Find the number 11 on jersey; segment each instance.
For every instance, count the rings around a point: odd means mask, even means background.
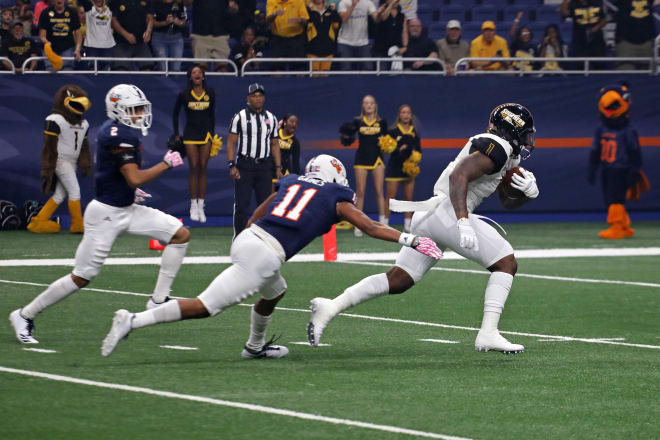
[[[319,190],[311,188],[305,190],[300,198],[293,208],[287,211],[287,209],[301,188],[301,184],[294,184],[288,188],[286,194],[281,202],[272,209],[271,214],[278,217],[284,217],[294,221],[298,221],[302,212],[306,206]]]

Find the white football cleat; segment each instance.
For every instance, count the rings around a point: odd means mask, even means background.
[[[135,315],[124,309],[120,309],[115,312],[111,329],[103,341],[101,349],[101,354],[106,357],[110,355],[113,352],[120,340],[126,338],[132,329],[132,321]]]
[[[363,235],[363,233],[359,228],[355,227],[354,230],[354,236],[357,237],[362,237]]]
[[[507,354],[514,354],[524,352],[524,346],[519,344],[513,344],[511,343],[499,333],[500,332],[496,330],[488,333],[480,331],[479,332],[475,341],[475,349],[482,352],[497,351]]]
[[[34,323],[32,319],[28,319],[23,317],[20,313],[20,309],[17,309],[9,314],[9,320],[11,324],[15,331],[16,336],[19,342],[23,344],[38,344],[39,342],[32,335],[34,328]]]
[[[318,297],[310,300],[310,306],[311,314],[310,321],[307,326],[307,330],[308,340],[311,346],[318,346],[322,334],[325,328],[336,315],[337,313],[336,307],[333,301],[326,298]]]
[[[151,296],[147,302],[146,305],[146,310],[150,310],[160,306],[167,302],[171,299],[168,295],[163,302],[158,302],[158,303],[153,301],[153,296]]]
[[[204,223],[206,223],[207,220],[206,217],[204,210],[204,203],[202,202],[198,202],[197,209],[199,210],[197,211],[199,222]]]
[[[264,344],[260,350],[255,350],[250,348],[246,345],[243,350],[241,356],[247,359],[256,359],[277,358],[281,358],[287,355],[289,351],[287,347],[273,344],[278,338],[273,337],[269,341]]]

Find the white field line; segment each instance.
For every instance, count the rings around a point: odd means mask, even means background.
[[[647,247],[645,248],[577,248],[555,249],[535,249],[514,251],[517,259],[593,257],[655,256],[660,256],[660,247]],[[16,259],[0,260],[0,267],[31,266],[74,266],[74,259]],[[394,261],[399,253],[393,252],[384,253],[339,253],[337,262],[359,261]],[[119,258],[107,258],[104,265],[159,265],[162,257]],[[183,264],[230,264],[230,256],[190,256],[183,259]],[[323,254],[298,254],[288,261],[295,262],[319,262],[324,261]],[[463,257],[453,252],[446,252],[442,260],[463,260]]]
[[[298,341],[296,342],[289,342],[289,344],[298,345],[309,346],[311,347],[308,341]],[[316,346],[319,347],[327,347],[332,346],[332,344],[328,344],[320,343]]]
[[[543,279],[559,281],[566,281],[584,283],[611,284],[620,285],[626,285],[642,287],[647,287],[660,288],[660,283],[637,282],[631,281],[615,280],[593,279],[586,278],[566,277],[541,275],[531,274],[517,273],[516,277],[524,278]],[[437,267],[433,267],[431,270],[439,271],[490,275],[490,272],[484,270],[464,269]],[[360,262],[350,261],[345,261],[344,264],[354,264],[387,267],[391,267],[393,264],[385,263],[364,261]]]
[[[465,438],[386,425],[381,425],[345,419],[336,418],[252,404],[217,399],[187,394],[183,394],[141,387],[83,379],[34,371],[17,369],[0,366],[0,372],[11,373],[57,381],[109,389],[119,390],[156,396],[197,402],[226,407],[235,408],[257,412],[301,419],[375,430],[385,432],[429,438],[451,440],[470,440]]]
[[[418,339],[418,341],[427,342],[441,343],[450,344],[458,344],[461,342],[457,341],[448,340],[438,339]]]
[[[159,348],[178,350],[185,350],[183,351],[190,350],[198,350],[198,347],[181,346],[175,345],[160,345]]]
[[[32,348],[23,348],[24,351],[29,351],[43,353],[57,353],[57,351],[53,350],[46,349]]]
[[[655,349],[660,349],[660,346],[617,342],[609,339],[618,339],[616,338],[579,338],[564,336],[517,332],[500,330],[500,333],[538,338],[547,338],[559,341],[573,341],[602,344],[627,346],[631,347]],[[407,320],[383,317],[344,313],[340,313],[339,316],[378,321],[444,328],[479,332],[479,328],[428,322]],[[83,288],[82,290],[105,293],[113,293],[133,296],[148,297],[152,295],[148,293],[143,293],[124,291],[90,288]],[[1,283],[47,287],[48,284],[17,281],[5,280],[0,279]],[[309,309],[302,309],[282,307],[277,307],[277,310],[295,312],[310,313]],[[238,306],[252,307],[252,304],[242,303]],[[172,296],[173,299],[185,299],[185,297]]]

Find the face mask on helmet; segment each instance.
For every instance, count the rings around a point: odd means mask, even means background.
[[[333,182],[348,187],[348,181],[346,177],[346,173],[345,168],[339,160],[332,156],[323,154],[312,158],[307,164],[305,168],[305,174],[318,178],[327,182]]]
[[[143,92],[136,86],[122,84],[115,87],[109,91],[106,97],[106,109],[108,117],[117,122],[130,127],[141,130],[142,134],[145,136],[152,123],[152,116],[151,103],[146,98]]]

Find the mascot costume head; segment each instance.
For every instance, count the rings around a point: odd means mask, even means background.
[[[621,82],[617,84],[606,86],[599,90],[598,107],[601,119],[605,125],[611,128],[620,128],[626,126],[630,120],[630,107],[632,102],[630,88],[626,82]]]
[[[44,131],[44,143],[41,155],[42,171],[41,169],[42,191],[47,195],[56,189],[57,180],[55,171],[58,157],[58,146],[61,142],[65,142],[62,148],[71,149],[72,145],[66,145],[66,142],[75,142],[73,136],[64,136],[65,132],[87,125],[83,115],[91,107],[91,103],[85,90],[76,85],[69,84],[59,88],[55,95],[51,114],[46,120],[46,127]],[[27,229],[35,233],[55,233],[61,229],[59,224],[49,219],[64,199],[64,195],[56,191],[39,212],[30,219]],[[67,192],[69,198],[68,205],[71,216],[71,224],[70,231],[74,233],[82,233],[84,230],[79,193],[77,199]],[[92,164],[88,141],[84,138],[81,145],[72,146],[74,151],[79,151],[77,165],[85,176],[91,173]],[[61,122],[62,117],[70,126]],[[58,118],[53,115],[61,116],[58,123]],[[75,139],[79,138],[76,134]]]

